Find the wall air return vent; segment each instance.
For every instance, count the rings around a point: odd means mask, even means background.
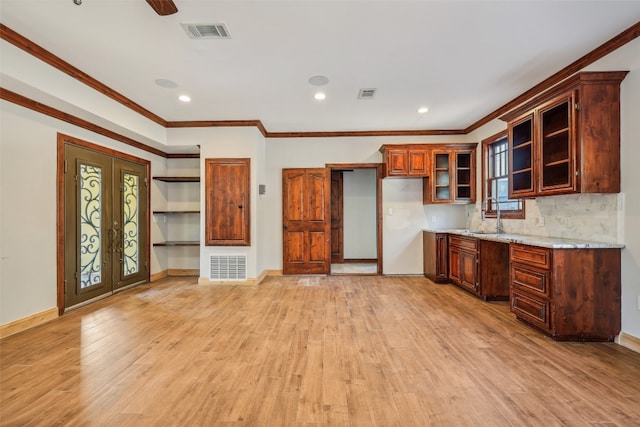
[[[197,39],[227,39],[231,37],[225,25],[221,23],[213,24],[192,24],[182,23],[181,25],[185,30],[190,38]]]
[[[210,254],[210,269],[209,280],[216,281],[243,281],[247,280],[247,255],[232,255]]]
[[[367,88],[365,89],[360,89],[358,96],[358,99],[373,99],[377,89],[373,88]]]

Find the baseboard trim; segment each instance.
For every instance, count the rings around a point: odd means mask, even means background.
[[[151,282],[153,282],[164,278],[168,276],[168,270],[164,270],[157,273],[151,274],[150,279]]]
[[[21,319],[16,320],[0,326],[0,339],[31,328],[54,319],[58,317],[58,307],[52,308]]]
[[[345,257],[344,262],[345,263],[377,263],[377,259],[346,259]]]
[[[168,276],[199,276],[201,270],[197,269],[169,269],[168,272]]]
[[[264,272],[266,276],[281,276],[283,275],[283,271],[281,269],[279,270],[265,270]]]
[[[207,277],[199,277],[198,281],[198,285],[245,285],[254,286],[258,284],[257,278],[249,278],[244,281],[215,281],[211,280]]]
[[[151,275],[150,280],[152,282],[168,277],[172,276],[181,277],[192,276],[199,277],[200,269],[168,269]]]
[[[618,344],[636,352],[640,353],[640,338],[634,336],[623,332],[621,332],[618,336],[616,341]]]

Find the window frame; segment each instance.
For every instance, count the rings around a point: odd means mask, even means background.
[[[490,149],[496,144],[506,142],[508,148],[508,131],[504,130],[482,140],[482,201],[486,200],[486,197],[496,197],[490,193],[489,180],[497,177],[488,177],[489,169]],[[510,219],[525,219],[525,199],[512,199],[520,202],[520,209],[514,210],[500,210],[501,218]],[[485,217],[492,218],[497,218],[497,212],[492,201],[487,201],[487,208],[485,212]],[[507,156],[507,179],[511,178],[508,165],[509,158]]]

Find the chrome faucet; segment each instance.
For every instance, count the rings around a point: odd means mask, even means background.
[[[490,200],[495,202],[497,223],[496,228],[496,233],[501,235],[504,231],[500,214],[500,205],[497,199],[493,197],[487,197],[482,203],[481,207],[482,215],[482,220],[485,220],[486,206]]]

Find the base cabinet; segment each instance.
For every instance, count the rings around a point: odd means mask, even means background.
[[[436,283],[442,283],[449,282],[448,263],[448,241],[446,233],[440,233],[423,231],[423,257],[424,276]]]
[[[510,244],[510,266],[511,310],[518,319],[558,340],[585,341],[613,341],[620,331],[621,287],[620,249],[550,249],[517,244]]]
[[[448,239],[449,253],[449,277],[452,282],[462,288],[475,294],[478,288],[477,275],[477,240],[473,238],[455,235],[449,235]]]

